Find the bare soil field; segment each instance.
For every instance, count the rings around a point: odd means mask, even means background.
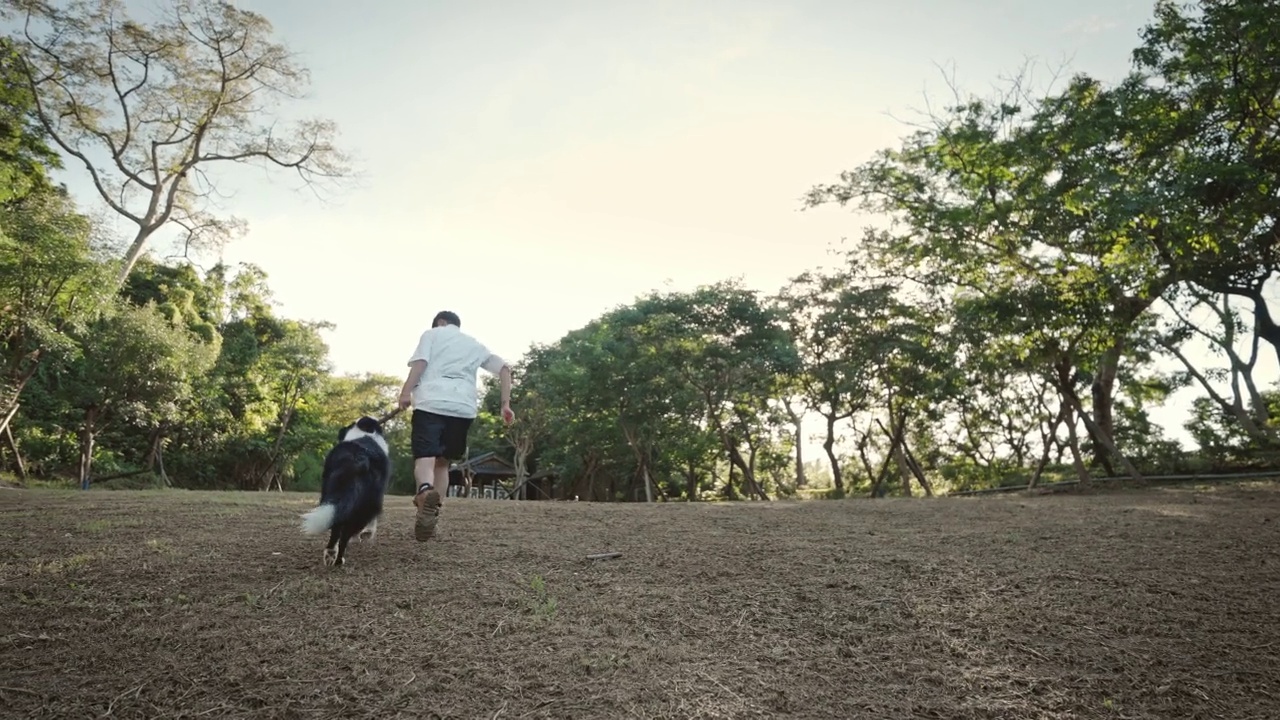
[[[173,492],[69,492],[0,489],[0,715],[9,717],[112,718],[1052,718],[1280,718],[1280,489],[1256,485],[1217,489],[1165,489],[1054,497],[650,505],[448,500],[438,542],[414,542],[408,498],[392,498],[375,543],[352,543],[345,569],[321,565],[323,539],[301,536],[296,516],[316,503],[313,495]],[[621,551],[618,559],[587,561],[587,553]]]

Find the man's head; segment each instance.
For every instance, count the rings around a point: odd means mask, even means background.
[[[433,320],[432,327],[440,327],[450,325],[460,327],[460,318],[455,312],[445,310],[438,313]]]

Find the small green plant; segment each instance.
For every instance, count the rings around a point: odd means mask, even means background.
[[[557,602],[555,598],[548,595],[544,579],[539,575],[534,575],[530,583],[531,588],[536,596],[530,603],[531,610],[535,616],[544,619],[549,619],[555,615],[557,608]]]

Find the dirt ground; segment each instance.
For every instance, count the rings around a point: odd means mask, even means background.
[[[451,500],[445,504],[439,541],[420,545],[411,538],[411,506],[406,498],[392,498],[376,543],[353,544],[343,570],[321,566],[322,539],[300,535],[296,516],[315,504],[313,495],[0,490],[0,715],[9,717],[498,718],[1280,718],[1280,490],[1268,485],[1212,490],[1153,490],[1084,496],[729,504],[608,504]],[[623,552],[619,560],[587,561],[587,553]]]

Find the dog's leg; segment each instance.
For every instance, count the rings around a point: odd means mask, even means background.
[[[330,536],[323,555],[324,565],[329,566],[339,563],[340,551],[338,548],[340,534],[338,528],[335,527],[331,529]]]
[[[342,566],[345,564],[345,555],[351,535],[346,529],[339,535],[335,565]]]
[[[359,535],[359,539],[363,541],[374,541],[377,533],[377,527],[380,517],[381,516],[375,516],[371,522],[363,529]]]

